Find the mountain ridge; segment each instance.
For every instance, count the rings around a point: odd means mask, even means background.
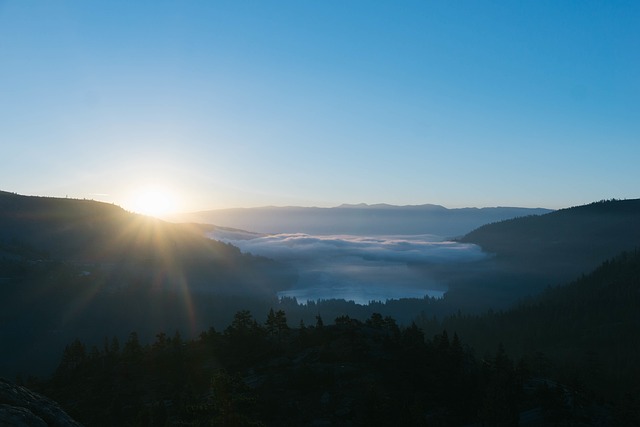
[[[635,249],[640,243],[640,199],[617,200],[613,199],[559,210],[545,215],[515,218],[481,226],[459,239],[460,242],[477,244],[487,251],[495,254],[500,258],[526,264],[534,263],[571,264],[582,269],[587,263],[590,270],[605,260],[613,257],[622,251]]]
[[[384,204],[367,205],[363,204],[344,204],[339,206],[330,208],[310,207],[281,207],[235,208],[201,211],[172,216],[171,220],[182,222],[195,222],[272,234],[302,232],[307,234],[398,235],[432,234],[444,237],[453,237],[462,235],[484,224],[520,216],[539,215],[552,212],[552,210],[541,208],[496,207],[474,208],[457,208],[451,209],[432,204],[399,206]]]
[[[402,209],[437,209],[450,211],[471,210],[511,209],[540,210],[550,212],[568,208],[554,209],[539,207],[527,207],[511,205],[481,206],[470,206],[450,208],[443,205],[430,203],[416,204],[398,205],[386,203],[368,203],[363,202],[359,203],[344,203],[334,206],[313,206],[291,205],[269,205],[250,207],[235,207],[225,208],[205,209],[194,211],[176,213],[168,217],[175,216],[210,213],[213,212],[241,210],[278,209],[284,210],[287,209],[298,209],[302,210],[309,209],[325,210],[344,209],[374,209],[379,208]]]

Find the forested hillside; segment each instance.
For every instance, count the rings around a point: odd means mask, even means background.
[[[257,426],[349,425],[358,426],[390,426],[465,425],[476,422],[492,425],[516,425],[521,418],[544,422],[558,417],[555,407],[563,401],[542,383],[533,381],[525,366],[514,362],[498,347],[489,358],[480,359],[455,336],[442,332],[427,340],[421,330],[414,325],[401,329],[392,318],[374,314],[365,323],[342,315],[326,325],[320,316],[312,326],[288,327],[285,311],[269,311],[263,324],[246,311],[239,311],[230,326],[221,332],[211,329],[195,340],[186,341],[178,334],[159,333],[152,345],[141,345],[136,334],[132,333],[125,343],[107,339],[103,346],[90,348],[78,340],[68,344],[54,377],[49,381],[29,385],[58,400],[72,416],[88,425],[97,426],[125,425],[136,426],[190,425]]]
[[[265,258],[242,254],[236,247],[206,238],[202,226],[187,224],[174,224],[128,212],[119,207],[95,201],[22,196],[0,191],[0,254],[5,261],[23,261],[31,264],[58,263],[85,268],[84,276],[91,276],[94,269],[106,276],[105,280],[124,274],[153,281],[156,286],[178,287],[186,282],[191,290],[204,290],[237,294],[270,294],[286,285],[289,272],[281,265]]]
[[[484,311],[489,308],[506,309],[521,299],[540,293],[547,287],[560,285],[592,271],[605,261],[624,251],[633,250],[640,245],[640,199],[604,201],[557,211],[543,215],[523,217],[485,225],[462,237],[459,242],[478,244],[490,256],[486,259],[463,268],[444,268],[436,273],[450,284],[446,303],[451,307],[456,307],[467,313]]]
[[[271,260],[242,253],[235,247],[206,238],[198,226],[173,224],[127,212],[116,206],[94,201],[23,196],[2,192],[0,198],[0,338],[4,344],[0,362],[0,375],[13,376],[18,372],[43,374],[50,371],[57,353],[70,338],[81,337],[91,341],[101,340],[104,334],[127,335],[133,328],[150,334],[164,327],[179,328],[189,334],[233,313],[216,313],[221,309],[231,310],[255,305],[255,300],[272,300],[277,290],[285,288],[295,279],[295,272]]]
[[[25,196],[0,191],[0,242],[29,247],[38,251],[42,259],[86,263],[162,264],[169,261],[180,266],[184,263],[216,262],[222,265],[232,263],[242,259],[237,248],[204,238],[202,226],[168,223],[151,217],[130,213],[115,205],[88,200]]]
[[[620,402],[627,401],[640,412],[640,368],[637,363],[640,358],[640,310],[640,250],[624,253],[604,263],[595,271],[564,286],[554,287],[510,310],[477,316],[461,314],[445,318],[442,322],[423,317],[418,323],[428,331],[436,331],[445,328],[450,331],[456,331],[462,339],[482,354],[489,352],[497,345],[503,344],[507,352],[516,357],[524,357],[539,375],[551,376],[584,392]]]
[[[581,206],[560,210],[540,216],[531,216],[504,221],[483,226],[467,234],[460,241],[480,245],[485,251],[495,254],[499,260],[510,266],[531,271],[545,270],[564,280],[570,280],[581,274],[589,272],[605,260],[615,256],[624,250],[631,250],[640,245],[640,199],[603,201]]]
[[[480,353],[457,334],[444,330],[429,337],[415,324],[400,328],[393,318],[375,313],[364,322],[342,315],[330,324],[318,316],[313,325],[288,326],[286,312],[270,310],[263,323],[244,310],[236,313],[230,325],[221,332],[211,328],[194,340],[184,340],[179,333],[158,333],[153,344],[144,345],[133,332],[124,343],[115,338],[105,340],[102,346],[88,346],[77,339],[66,347],[55,375],[48,381],[31,381],[29,385],[61,402],[70,414],[88,425],[128,425],[132,426],[201,425],[274,426],[325,425],[384,426],[396,424],[411,426],[449,425],[578,425],[631,426],[638,422],[638,401],[631,381],[621,384],[618,393],[610,394],[611,389],[591,387],[606,374],[601,366],[576,363],[568,372],[561,360],[539,354],[514,358],[501,344],[483,343],[484,352]],[[500,329],[488,326],[484,332],[500,334]],[[582,382],[591,375],[598,378]]]

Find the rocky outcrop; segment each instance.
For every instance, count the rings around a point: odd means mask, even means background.
[[[23,427],[81,427],[81,425],[73,419],[61,409],[57,403],[24,387],[16,385],[6,380],[0,378],[0,426]]]
[[[0,404],[0,426],[13,426],[20,427],[24,426],[33,427],[47,427],[47,423],[27,409],[10,405]]]

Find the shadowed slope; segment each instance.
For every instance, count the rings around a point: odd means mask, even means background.
[[[632,393],[636,405],[640,404],[637,397],[640,372],[637,361],[640,356],[640,343],[636,338],[640,333],[640,250],[624,253],[604,263],[591,273],[563,286],[550,288],[539,296],[531,299],[508,311],[477,316],[456,315],[445,319],[442,323],[434,325],[426,318],[418,322],[431,332],[445,328],[450,331],[455,331],[481,354],[502,343],[510,354],[530,357],[532,369],[541,371],[540,375],[550,375],[547,358],[553,361],[553,375],[564,382],[577,384],[596,393],[612,397],[622,397],[626,393]]]
[[[203,227],[192,224],[175,224],[128,212],[117,206],[96,201],[23,196],[0,191],[0,243],[6,245],[16,243],[33,249],[47,260],[87,264],[97,264],[107,268],[134,269],[141,275],[148,274],[175,282],[187,280],[195,287],[211,286],[219,290],[270,293],[282,286],[272,279],[281,280],[277,264],[265,259],[242,254],[236,247],[203,237]]]
[[[616,201],[604,201],[582,206],[560,210],[541,216],[535,216],[513,219],[483,226],[464,236],[460,241],[480,245],[485,251],[496,254],[498,259],[513,265],[551,272],[566,280],[591,270],[606,259],[610,258],[625,250],[631,250],[640,245],[640,199]]]
[[[640,200],[613,200],[565,209],[539,216],[522,217],[485,225],[460,238],[458,242],[476,244],[491,256],[464,269],[454,268],[443,268],[438,273],[440,277],[449,281],[449,291],[446,297],[447,304],[453,309],[460,309],[464,312],[480,312],[490,308],[506,308],[522,298],[539,293],[549,286],[561,284],[591,271],[604,261],[622,252],[640,247]]]
[[[202,238],[202,229],[194,225],[167,223],[154,218],[128,212],[118,206],[89,200],[66,199],[23,196],[0,191],[0,240],[7,241],[17,240],[47,252],[50,258],[57,260],[88,262],[145,261],[161,259],[170,256],[174,259],[179,258],[228,257],[237,255],[237,251],[226,245]]]
[[[241,253],[237,247],[205,238],[201,226],[167,223],[156,219],[130,213],[116,206],[92,201],[21,196],[9,193],[0,193],[0,339],[6,350],[0,354],[0,375],[13,375],[21,370],[40,374],[47,371],[64,342],[79,336],[97,345],[108,335],[126,336],[133,328],[150,336],[162,329],[179,329],[189,334],[196,333],[212,324],[220,315],[219,310],[249,299],[273,299],[277,291],[286,288],[295,277],[290,270],[271,260]]]

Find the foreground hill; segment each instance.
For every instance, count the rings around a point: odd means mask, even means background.
[[[280,265],[266,259],[243,254],[236,247],[205,238],[203,227],[192,224],[173,224],[149,217],[128,212],[118,206],[87,200],[24,196],[0,191],[0,254],[7,258],[32,260],[35,256],[39,262],[64,262],[82,266],[98,266],[111,270],[133,269],[139,277],[151,273],[163,283],[188,281],[191,287],[237,293],[265,292],[279,287],[272,276]]]
[[[53,359],[65,342],[77,336],[97,343],[108,335],[127,335],[133,328],[151,335],[164,327],[191,332],[216,322],[219,317],[230,315],[236,307],[250,305],[249,299],[272,299],[275,292],[288,286],[295,278],[295,274],[274,261],[241,253],[238,248],[205,238],[201,228],[191,225],[173,224],[128,212],[116,206],[93,201],[23,196],[0,191],[0,338],[4,349],[0,357],[0,375],[12,376],[19,372],[42,374],[51,369]]]
[[[114,205],[88,200],[24,196],[0,191],[0,241],[6,243],[19,243],[37,249],[47,259],[62,261],[110,263],[124,261],[128,262],[153,261],[169,258],[183,261],[187,259],[193,260],[231,258],[239,255],[232,247],[202,238],[202,230],[192,225],[167,223],[151,217],[134,214]]]
[[[75,421],[61,409],[57,403],[26,388],[9,382],[0,377],[0,426],[21,427],[82,427],[82,425]]]
[[[545,214],[552,211],[545,209],[534,209],[511,207],[473,208],[450,209],[437,205],[398,206],[383,204],[370,205],[359,204],[357,205],[343,205],[332,208],[302,207],[274,207],[226,209],[205,211],[181,215],[175,219],[183,221],[206,223],[266,233],[301,233],[326,235],[337,234],[366,235],[409,235],[430,234],[446,237],[460,236],[484,224],[520,216]]]

